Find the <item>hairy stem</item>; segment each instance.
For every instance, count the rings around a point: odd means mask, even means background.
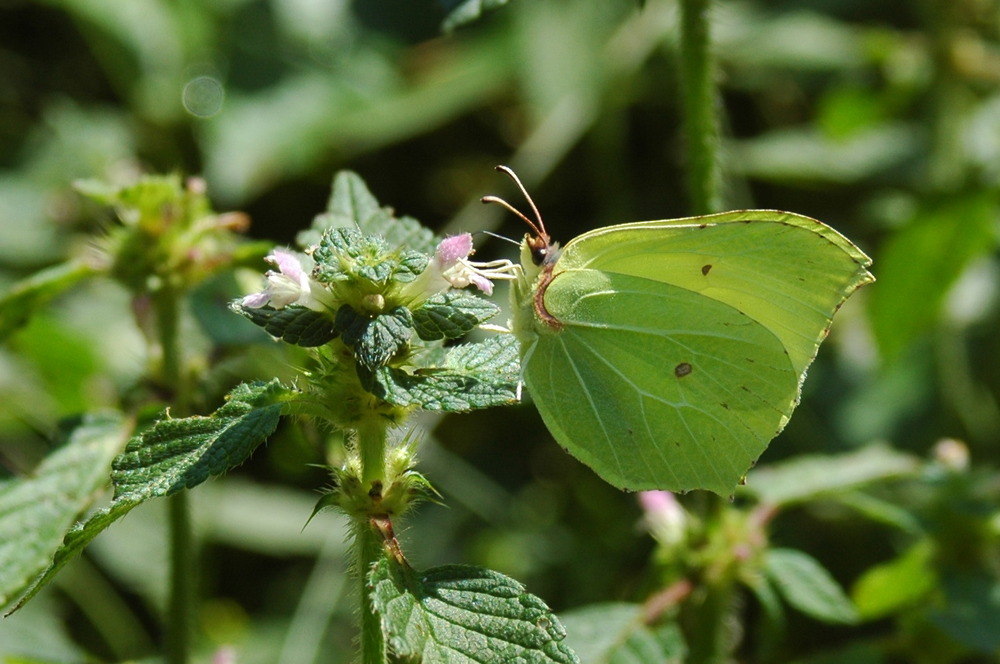
[[[718,159],[718,123],[714,71],[710,47],[710,25],[709,14],[711,0],[681,0],[681,71],[684,130],[688,155],[688,187],[692,211],[696,214],[705,214],[720,210]]]
[[[362,664],[385,664],[387,660],[386,644],[379,617],[374,611],[371,596],[371,590],[367,582],[367,573],[379,558],[383,548],[381,536],[370,524],[368,520],[355,517],[355,531],[354,546],[356,547],[359,583],[361,635]]]
[[[371,599],[371,591],[367,582],[367,575],[373,564],[381,557],[383,550],[382,536],[371,524],[370,518],[376,514],[352,516],[354,523],[357,571],[359,585],[362,659],[363,664],[386,664],[386,643],[378,615],[374,612]],[[356,442],[362,465],[362,484],[373,498],[380,495],[386,472],[386,447],[387,429],[382,425],[363,425],[358,428]]]

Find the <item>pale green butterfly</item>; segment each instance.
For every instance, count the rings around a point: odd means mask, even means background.
[[[510,168],[499,167],[517,183],[534,212],[534,222],[499,198],[488,196],[482,201],[499,203],[526,221],[532,230],[521,243],[521,275],[512,283],[512,330],[519,340],[524,381],[544,421],[558,443],[610,483],[622,489],[708,490],[729,495],[771,441],[784,427],[799,400],[801,384],[836,311],[852,292],[875,279],[866,269],[872,261],[845,237],[817,220],[784,211],[746,210],[688,218],[619,224],[584,233],[560,249],[547,234],[536,206]]]

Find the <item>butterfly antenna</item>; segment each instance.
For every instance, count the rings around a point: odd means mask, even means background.
[[[548,238],[539,210],[523,185],[513,170],[504,165],[497,165],[495,170],[502,172],[512,179],[518,187],[529,204],[536,220],[534,222],[521,212],[505,201],[495,196],[486,196],[480,199],[482,203],[496,203],[501,205],[524,221],[538,236]]]
[[[507,237],[487,230],[474,231],[473,235],[480,234],[485,234],[490,236],[510,243],[516,246],[521,244],[517,241]],[[493,202],[491,201],[485,201],[488,202]]]

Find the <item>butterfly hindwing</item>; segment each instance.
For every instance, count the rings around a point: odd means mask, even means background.
[[[798,394],[798,378],[778,338],[732,307],[678,287],[643,278],[591,270],[561,271],[547,287],[544,300],[549,311],[564,324],[555,334],[540,334],[525,368],[525,381],[546,423],[558,441],[610,483],[625,489],[666,488],[680,491],[697,487],[728,493],[787,420]]]

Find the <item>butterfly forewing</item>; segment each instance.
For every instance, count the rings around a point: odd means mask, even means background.
[[[773,332],[782,341],[798,371],[805,371],[826,334],[833,313],[849,294],[872,278],[865,268],[871,261],[845,238],[816,220],[784,212],[752,210],[685,219],[645,222],[608,227],[582,235],[565,247],[556,269],[590,268],[608,272],[629,274],[679,286],[733,306]]]

